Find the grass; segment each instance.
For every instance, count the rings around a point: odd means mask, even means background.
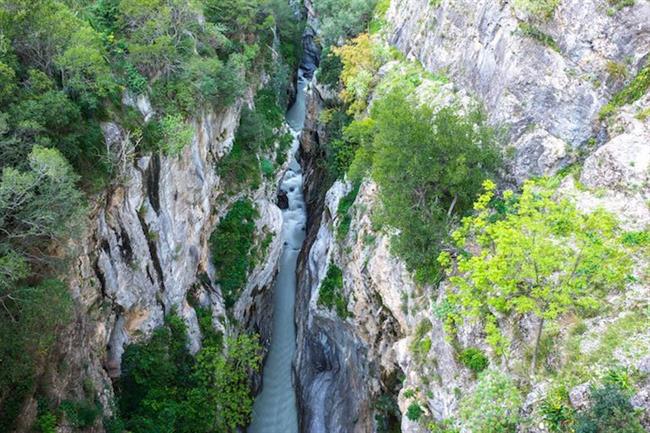
[[[554,39],[549,35],[543,32],[533,25],[522,21],[519,25],[519,29],[520,29],[523,35],[531,38],[539,42],[543,45],[552,49],[560,53],[560,48]]]
[[[355,184],[349,193],[340,200],[339,205],[337,210],[337,214],[340,218],[340,222],[337,228],[337,239],[342,240],[348,235],[351,224],[352,218],[350,214],[350,210],[356,199],[360,188],[360,184]]]
[[[612,98],[609,103],[602,108],[600,112],[600,119],[604,120],[614,114],[618,109],[624,105],[632,103],[643,97],[650,87],[650,62],[644,66],[629,84],[616,94]]]
[[[540,21],[546,21],[552,18],[556,8],[560,0],[514,0],[514,6],[516,10],[523,12]]]
[[[319,288],[319,294],[318,305],[325,307],[330,310],[334,309],[339,317],[343,319],[351,317],[351,313],[347,309],[347,301],[343,295],[343,277],[341,269],[338,266],[331,264],[325,277]]]

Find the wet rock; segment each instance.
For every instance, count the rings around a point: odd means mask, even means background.
[[[280,190],[277,195],[277,206],[282,210],[288,209],[289,205],[289,201],[287,192],[283,190]]]

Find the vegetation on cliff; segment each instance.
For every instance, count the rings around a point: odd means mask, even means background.
[[[67,241],[75,236],[85,216],[84,198],[122,180],[120,169],[135,156],[154,152],[176,157],[190,143],[194,129],[188,120],[207,110],[220,110],[233,104],[248,88],[257,86],[262,69],[268,71],[273,96],[264,115],[261,139],[267,139],[286,102],[289,73],[298,64],[302,24],[286,1],[276,0],[231,1],[217,0],[85,0],[57,1],[0,0],[0,308],[0,361],[4,367],[0,377],[0,431],[11,431],[24,408],[25,399],[36,393],[45,398],[39,424],[44,431],[79,414],[74,405],[67,405],[69,410],[58,410],[48,398],[48,386],[41,379],[48,369],[58,368],[52,357],[57,338],[72,317],[72,301],[66,285],[51,278],[59,276],[63,280],[71,253]],[[122,127],[134,146],[129,154],[119,155],[105,144],[100,123],[113,121]],[[151,101],[152,111],[147,118],[132,106],[140,95]],[[258,147],[246,150],[257,162]],[[265,120],[274,117],[272,127]],[[241,160],[252,157],[239,153]],[[283,161],[280,149],[276,160]]]

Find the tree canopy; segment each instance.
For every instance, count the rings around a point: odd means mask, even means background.
[[[462,321],[464,316],[475,317],[484,321],[488,340],[499,354],[507,354],[508,344],[499,330],[498,322],[505,319],[516,319],[528,314],[536,317],[538,322],[532,364],[534,372],[540,338],[545,324],[556,320],[569,311],[579,313],[597,310],[604,295],[610,290],[623,287],[630,269],[630,260],[617,235],[617,223],[614,217],[602,210],[586,213],[580,212],[569,200],[556,197],[548,182],[526,182],[521,195],[517,197],[510,191],[504,192],[500,197],[495,194],[496,185],[489,181],[484,184],[485,192],[474,204],[475,214],[464,219],[462,227],[452,235],[460,252],[456,256],[457,274],[449,279],[455,289],[447,296],[458,309],[451,319]],[[446,266],[452,266],[450,253],[442,253],[439,259]]]

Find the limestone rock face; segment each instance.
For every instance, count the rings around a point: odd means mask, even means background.
[[[516,153],[512,175],[519,181],[531,176],[552,173],[567,162],[570,151],[583,145],[593,137],[602,142],[603,127],[597,120],[597,114],[603,104],[624,83],[608,73],[607,66],[613,62],[624,64],[631,77],[645,63],[650,43],[650,3],[638,0],[633,6],[614,13],[607,13],[607,3],[600,0],[568,0],[560,2],[553,17],[544,23],[513,11],[512,2],[485,0],[459,0],[436,2],[425,0],[394,0],[386,16],[391,28],[391,41],[408,56],[419,60],[428,70],[445,72],[462,88],[472,92],[483,102],[493,123],[506,126]],[[525,21],[554,40],[558,49],[547,46],[525,34]]]
[[[191,352],[199,351],[201,337],[195,310],[187,301],[190,290],[199,304],[212,310],[213,325],[226,334],[230,332],[220,288],[215,281],[208,242],[213,229],[239,195],[226,197],[217,168],[219,160],[229,152],[238,125],[242,105],[253,100],[250,94],[230,108],[217,112],[205,112],[193,121],[194,133],[192,141],[177,156],[155,155],[134,157],[129,134],[114,122],[102,125],[106,146],[122,159],[112,187],[95,200],[79,249],[78,258],[71,268],[70,286],[79,307],[77,322],[63,339],[62,355],[72,367],[67,375],[59,373],[50,379],[58,382],[56,389],[62,395],[80,393],[81,380],[93,382],[106,413],[110,413],[112,394],[111,378],[119,377],[121,360],[126,345],[148,339],[154,329],[162,325],[167,314],[175,312],[186,322]],[[244,326],[261,334],[264,342],[268,343],[272,311],[271,290],[282,245],[279,236],[283,217],[275,202],[277,179],[265,179],[257,190],[250,193],[258,211],[255,238],[268,240],[256,255],[256,264],[233,312],[235,319]],[[126,96],[124,103],[138,108],[145,119],[153,113],[147,99]]]

